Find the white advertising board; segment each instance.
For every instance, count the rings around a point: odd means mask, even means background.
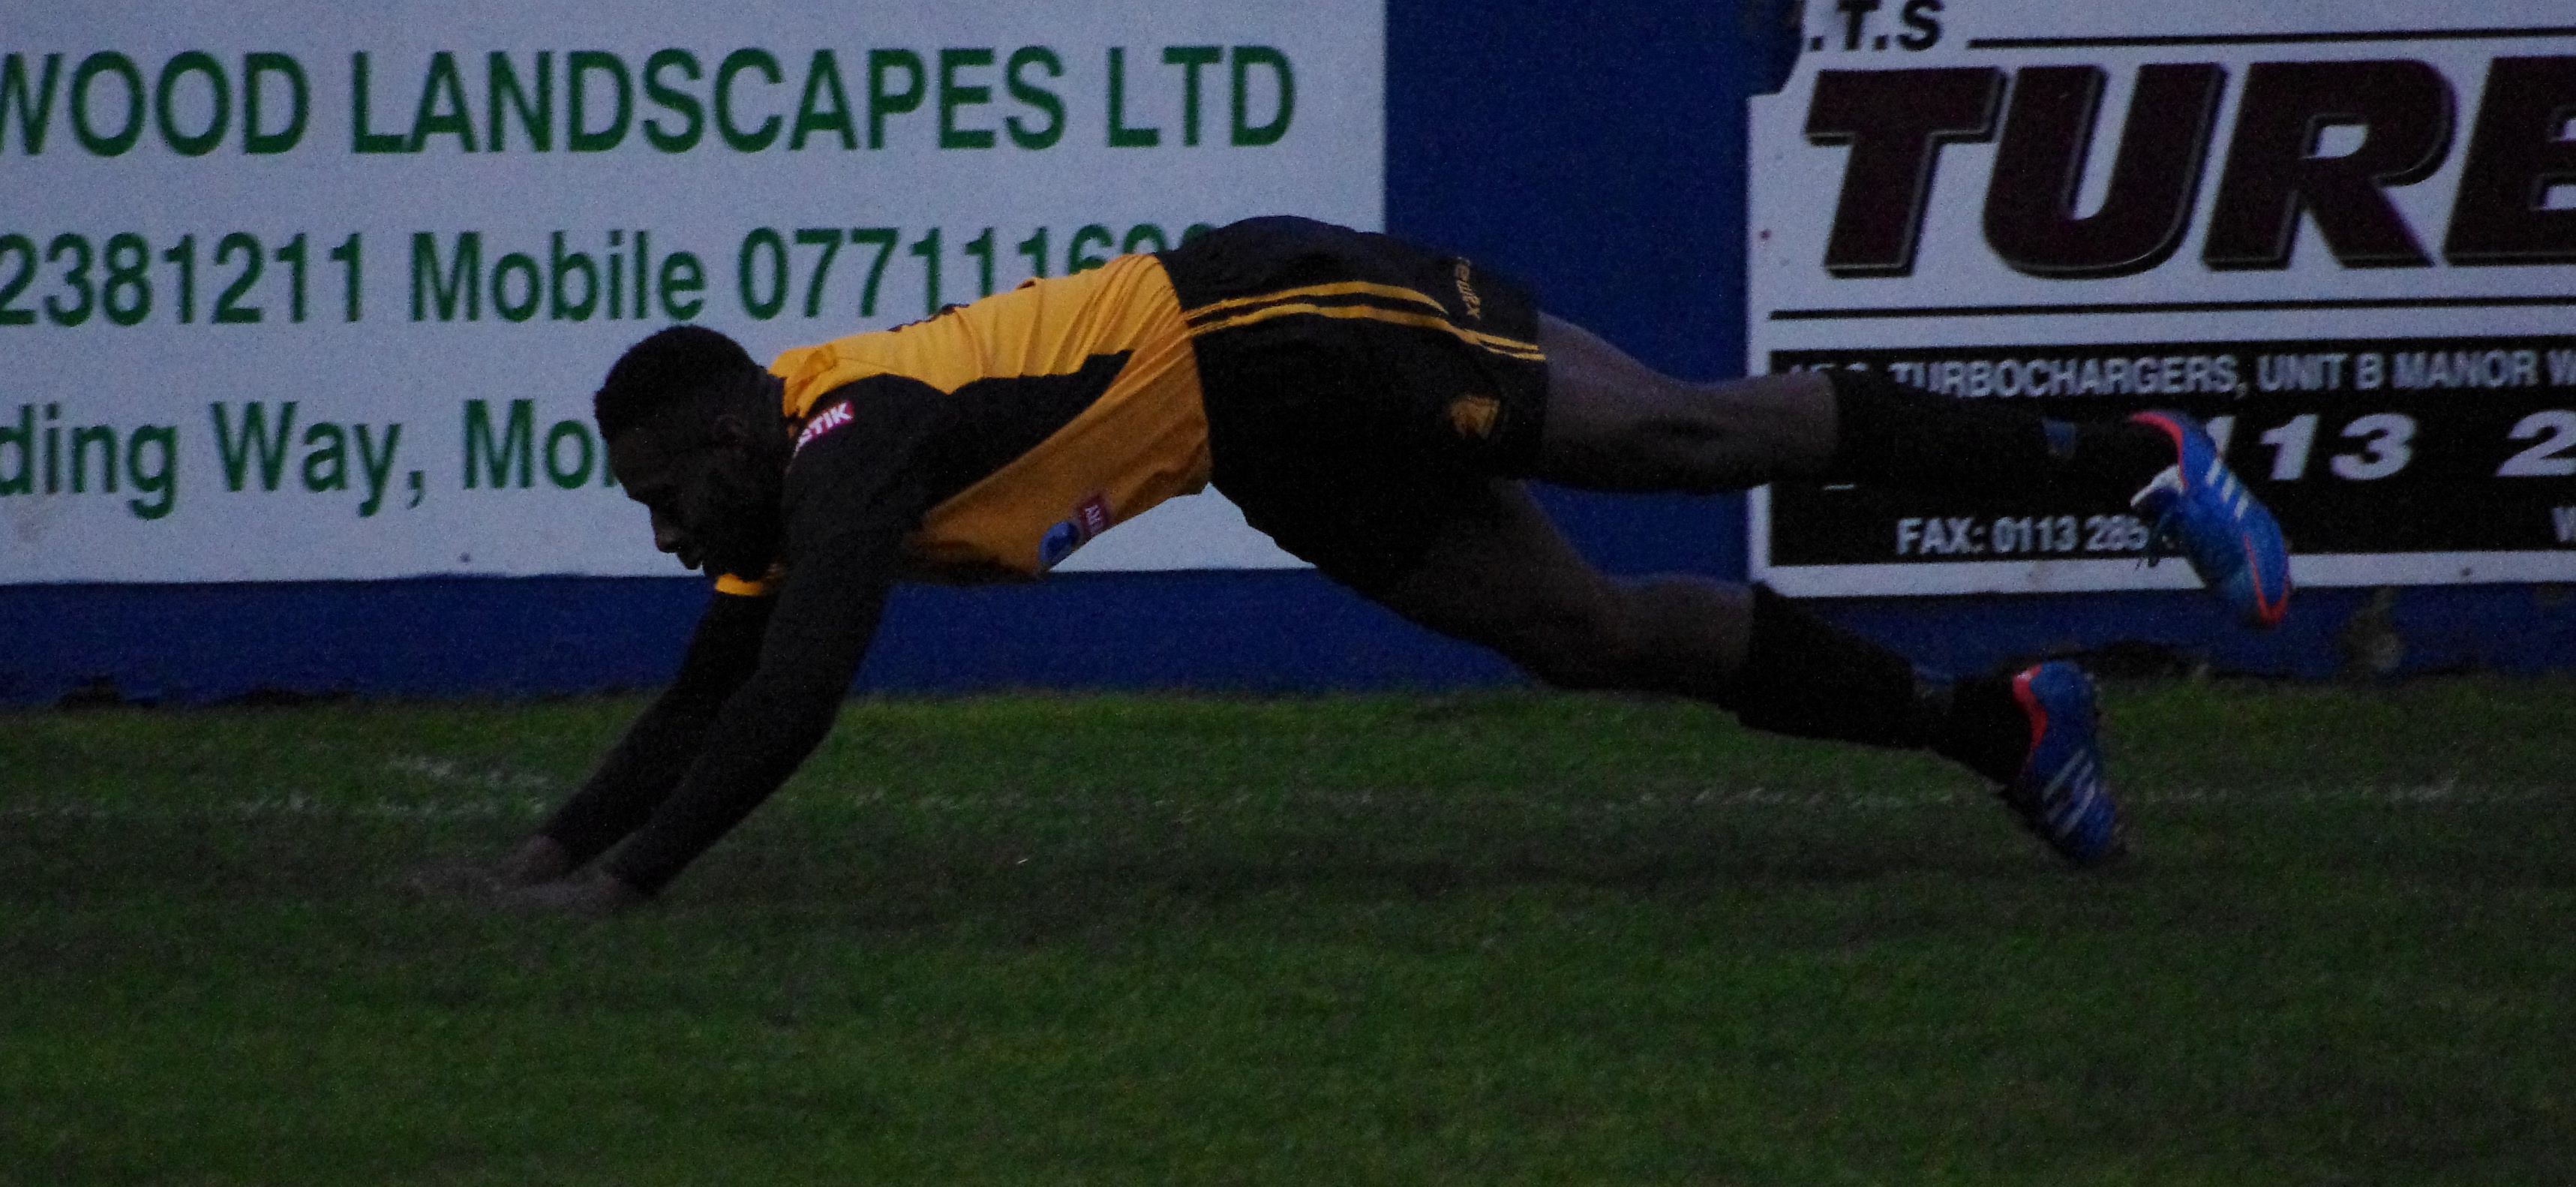
[[[1957,398],[2013,400],[2075,418],[2175,407],[2205,418],[2232,466],[2280,515],[2302,583],[2354,585],[2576,580],[2576,11],[2560,0],[2400,0],[2361,6],[2322,0],[2171,0],[2151,5],[2086,5],[2047,0],[1815,0],[1806,6],[1806,51],[1790,84],[1751,113],[1750,335],[1754,370],[1864,366]],[[2142,566],[2147,531],[2123,508],[1784,483],[1756,493],[1749,523],[1753,574],[1794,595],[2076,591],[2191,585],[2184,565]]]
[[[1383,12],[1380,0],[1101,0],[1087,4],[559,3],[351,5],[278,0],[136,6],[83,0],[12,7],[0,42],[0,583],[273,581],[448,574],[672,574],[635,509],[608,480],[587,399],[619,350],[660,326],[686,320],[728,331],[762,360],[787,347],[917,319],[933,309],[1259,213],[1295,213],[1372,229],[1383,221]],[[1067,569],[1293,565],[1212,493],[1158,508],[1156,528],[1110,533]]]

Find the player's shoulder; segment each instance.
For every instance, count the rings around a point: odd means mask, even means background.
[[[803,417],[791,423],[789,471],[829,458],[841,459],[862,451],[880,452],[901,446],[934,430],[944,393],[920,379],[883,372],[845,383],[815,396]]]
[[[790,541],[821,539],[861,525],[915,522],[924,509],[917,492],[927,489],[938,466],[944,435],[954,430],[945,394],[921,381],[899,376],[875,376],[827,392],[793,431],[783,493],[784,526]]]

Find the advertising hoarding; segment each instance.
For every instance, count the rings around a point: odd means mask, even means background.
[[[1866,366],[1949,397],[2019,401],[2070,418],[2174,407],[2204,418],[2231,465],[2279,514],[2305,585],[2563,581],[2576,577],[2576,31],[2563,5],[2530,2],[2477,5],[2175,2],[2097,7],[2022,0],[1845,0],[1807,5],[1805,55],[1784,92],[1755,100],[1751,126],[1750,331],[1755,370]],[[2128,508],[1781,483],[1751,499],[1751,572],[1792,595],[1880,595],[2187,587],[2195,582],[2183,564],[2145,565],[2149,531]]]
[[[498,4],[354,7],[273,0],[156,8],[148,21],[102,2],[15,11],[0,38],[0,449],[0,582],[174,582],[363,579],[423,575],[674,574],[610,479],[587,399],[620,349],[661,325],[690,321],[730,332],[763,360],[788,347],[901,323],[1037,276],[1061,275],[1248,215],[1291,212],[1372,229],[1383,221],[1383,8],[1373,0],[1297,6],[1128,0],[1079,5]],[[1065,568],[1213,568],[1293,564],[1212,493],[1157,508],[1154,530],[1111,531]]]

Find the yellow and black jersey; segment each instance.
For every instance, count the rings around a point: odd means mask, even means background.
[[[1037,575],[1106,528],[1207,483],[1210,469],[1206,420],[1188,338],[1170,283],[1156,258],[1120,256],[1101,268],[1020,288],[910,325],[786,351],[772,364],[795,444],[790,477],[823,466],[919,468],[934,498],[905,537],[904,556],[908,573],[958,580]],[[725,591],[756,595],[769,584],[727,579]],[[792,526],[804,486],[792,481],[789,517]],[[868,515],[880,508],[833,507],[831,516]]]

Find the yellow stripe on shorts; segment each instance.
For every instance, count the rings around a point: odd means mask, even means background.
[[[1229,311],[1286,301],[1352,296],[1373,296],[1420,306],[1445,315],[1445,309],[1435,300],[1413,289],[1362,281],[1353,281],[1290,288],[1214,302],[1189,310],[1186,316],[1191,323],[1198,323]]]
[[[1538,345],[1456,326],[1443,315],[1433,315],[1360,304],[1322,305],[1307,301],[1291,300],[1248,309],[1232,315],[1191,325],[1192,336],[1200,336],[1243,327],[1284,316],[1316,316],[1347,320],[1370,320],[1446,332],[1468,344],[1504,356],[1525,361],[1544,362],[1547,357]],[[1285,294],[1272,294],[1259,300],[1276,301]]]

